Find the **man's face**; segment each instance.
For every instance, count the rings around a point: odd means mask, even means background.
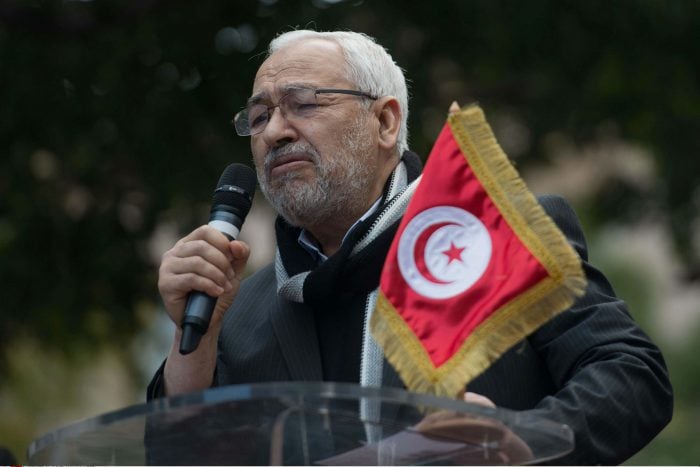
[[[276,210],[292,224],[308,227],[343,216],[356,220],[381,193],[384,181],[379,179],[379,152],[377,148],[377,121],[364,98],[342,94],[319,94],[316,99],[318,105],[309,118],[284,117],[279,108],[275,108],[264,130],[251,137],[251,146],[261,188]],[[253,96],[268,105],[276,105],[293,87],[351,89],[356,90],[356,86],[344,77],[344,59],[338,46],[329,41],[313,40],[293,44],[277,51],[262,64],[255,79]]]

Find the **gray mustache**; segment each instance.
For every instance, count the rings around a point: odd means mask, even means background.
[[[291,154],[300,153],[304,153],[310,155],[315,164],[320,160],[318,152],[309,143],[290,143],[283,146],[273,148],[266,154],[264,163],[266,170],[269,169],[270,165],[281,157]]]

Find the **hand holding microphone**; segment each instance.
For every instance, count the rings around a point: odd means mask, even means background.
[[[214,192],[209,225],[225,235],[225,239],[220,237],[210,229],[202,227],[183,239],[164,255],[160,271],[159,288],[172,317],[183,328],[178,352],[184,355],[196,350],[202,336],[206,333],[220,293],[214,292],[223,288],[221,284],[226,282],[225,271],[230,269],[230,255],[228,242],[236,239],[244,220],[250,209],[256,183],[256,177],[253,170],[243,164],[231,164],[226,168],[221,176]],[[209,295],[199,290],[211,290]],[[185,300],[184,315],[182,309]]]

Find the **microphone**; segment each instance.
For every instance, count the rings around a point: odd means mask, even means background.
[[[256,174],[251,168],[242,164],[230,164],[222,174],[213,195],[213,201],[208,225],[215,228],[221,232],[230,240],[236,239],[243,223],[251,207],[256,184]],[[199,291],[193,291],[188,295],[182,326],[182,336],[179,348],[180,354],[185,355],[190,353],[196,349],[202,336],[206,333],[217,299]]]

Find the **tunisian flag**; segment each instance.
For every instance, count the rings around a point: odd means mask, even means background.
[[[481,109],[476,105],[450,115],[435,144],[391,246],[381,276],[379,294],[371,323],[373,335],[409,390],[453,397],[464,390],[466,384],[512,346],[547,321],[571,305],[575,297],[582,294],[586,283],[579,257],[525,185],[497,143]]]

